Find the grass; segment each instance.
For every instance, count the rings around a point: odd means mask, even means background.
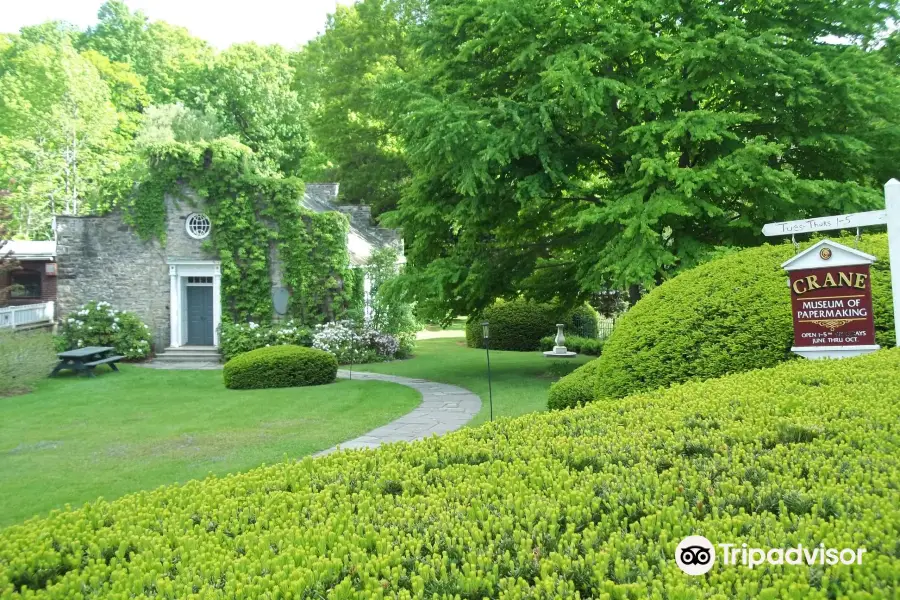
[[[465,331],[465,324],[468,318],[464,316],[459,316],[454,318],[452,322],[446,327],[441,327],[437,325],[430,324],[426,324],[425,330],[430,331]]]
[[[482,408],[471,424],[483,423],[489,419],[489,399],[485,350],[467,348],[464,339],[451,339],[418,340],[414,357],[408,360],[361,365],[354,369],[424,379],[461,386],[478,394],[482,400]],[[593,357],[579,356],[561,365],[559,359],[547,359],[539,351],[527,352],[490,351],[494,416],[513,417],[532,412],[545,411],[549,386],[562,374],[559,368],[570,371]]]
[[[391,383],[341,380],[325,386],[263,390],[225,390],[220,371],[162,371],[124,365],[118,374],[100,368],[96,378],[70,376],[40,381],[33,393],[0,399],[0,528],[69,503],[77,505],[101,496],[111,499],[127,493],[214,474],[222,475],[280,461],[285,457],[300,457],[351,439],[412,410],[421,400],[416,391]]]
[[[33,330],[0,329],[0,397],[25,393],[34,385],[45,378],[58,361],[51,333],[42,328]]]

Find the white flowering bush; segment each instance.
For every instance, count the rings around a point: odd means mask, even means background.
[[[220,352],[226,361],[238,355],[258,348],[283,345],[310,346],[312,342],[311,331],[298,322],[291,320],[267,325],[252,322],[244,323],[223,323],[220,327]]]
[[[91,346],[110,346],[115,348],[115,352],[131,360],[145,359],[151,353],[151,340],[150,329],[133,313],[115,310],[110,303],[103,301],[92,301],[82,306],[77,310],[71,313],[62,321],[58,338],[58,347],[62,350],[69,350]]]
[[[370,329],[357,329],[351,321],[338,321],[317,326],[312,339],[312,347],[334,354],[340,364],[345,364],[383,361],[395,358],[400,347],[397,337]]]

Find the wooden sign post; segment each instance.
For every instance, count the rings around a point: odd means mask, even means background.
[[[789,271],[795,334],[793,351],[809,358],[839,358],[871,352],[879,348],[875,343],[872,319],[871,283],[868,267],[876,258],[829,240],[824,240],[781,265]],[[887,224],[896,343],[900,347],[900,181],[892,178],[885,186],[885,210],[766,224],[763,229],[764,236],[778,236]]]
[[[789,273],[794,329],[793,352],[810,359],[827,358],[843,358],[872,352],[880,348],[875,342],[871,289],[870,266],[877,258],[829,240],[823,240],[781,265]]]

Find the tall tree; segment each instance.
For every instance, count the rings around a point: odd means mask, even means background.
[[[311,135],[316,146],[331,163],[322,176],[341,182],[342,197],[346,202],[373,204],[376,213],[395,207],[402,186],[409,174],[399,140],[389,127],[385,108],[378,100],[377,91],[385,82],[405,71],[414,59],[409,35],[422,4],[422,0],[364,0],[352,6],[340,6],[329,18],[324,34],[307,44],[294,58],[297,75],[294,88],[306,99],[310,112]]]
[[[50,217],[57,212],[76,214],[85,210],[83,199],[95,193],[103,177],[119,166],[116,152],[119,121],[106,84],[95,66],[77,52],[67,38],[59,38],[53,45],[20,37],[6,47],[0,59],[0,179],[12,183],[7,200],[13,211],[12,234],[18,237],[31,238],[50,237]]]
[[[576,300],[588,291],[656,281],[674,269],[696,263],[714,246],[758,244],[761,225],[768,221],[877,207],[887,164],[900,165],[900,147],[883,134],[897,127],[898,81],[871,44],[896,12],[893,4],[846,0],[773,1],[619,0],[586,3],[579,0],[432,0],[416,32],[421,66],[401,84],[386,87],[385,96],[395,99],[395,116],[413,172],[412,183],[390,222],[405,229],[410,265],[404,276],[410,289],[457,313],[477,311],[493,298],[527,292]]]
[[[278,45],[263,47],[252,43],[235,45],[219,54],[207,75],[206,87],[209,91],[209,106],[217,113],[226,133],[235,134],[260,157],[270,169],[292,176],[299,171],[309,146],[308,127],[297,92],[290,88],[294,78],[294,69],[289,63],[289,54]]]
[[[213,51],[206,42],[192,36],[185,28],[174,26],[160,21],[152,22],[140,11],[133,12],[120,0],[109,0],[102,5],[98,13],[98,24],[88,29],[81,42],[83,48],[96,50],[111,61],[129,64],[134,72],[144,79],[145,87],[153,102],[159,104],[182,102],[190,103],[205,95],[199,81],[213,57]]]

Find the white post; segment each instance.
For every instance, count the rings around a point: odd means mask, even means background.
[[[170,279],[170,347],[177,347],[181,346],[180,288],[177,272],[177,266],[169,265]]]
[[[891,178],[885,185],[885,200],[887,216],[888,239],[890,268],[892,283],[892,293],[896,341],[895,345],[900,346],[900,181]]]
[[[213,315],[214,337],[214,346],[218,348],[219,344],[219,330],[221,322],[221,315],[222,311],[221,302],[221,272],[220,265],[216,264],[214,268],[213,283]]]

